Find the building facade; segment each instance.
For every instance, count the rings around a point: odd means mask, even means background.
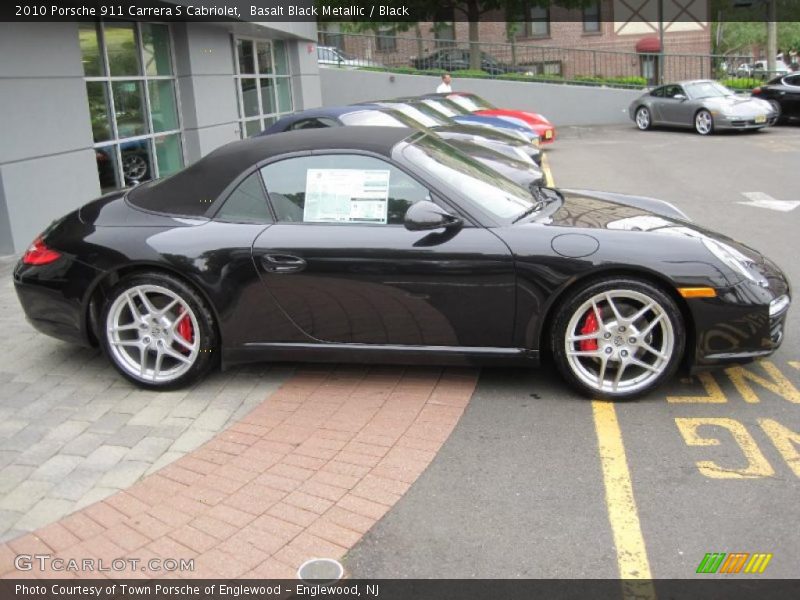
[[[93,23],[0,23],[0,133],[0,255],[19,253],[55,218],[108,191],[171,174],[218,147],[261,130],[285,112],[321,105],[321,97],[316,56],[316,23],[163,23],[107,20]]]
[[[643,77],[651,82],[658,71],[658,55],[660,48],[660,33],[655,0],[598,0],[595,4],[579,9],[532,6],[526,10],[525,20],[507,21],[505,15],[498,12],[484,14],[478,28],[481,50],[500,62],[531,68],[536,75],[554,75],[570,79],[581,76],[612,77]],[[321,35],[320,43],[338,46],[359,58],[387,66],[414,66],[416,59],[452,47],[463,49],[468,48],[469,24],[459,12],[442,11],[437,21],[420,22],[401,32],[391,28],[380,30],[377,35],[343,35],[335,25]],[[711,44],[711,29],[705,12],[705,3],[692,3],[687,7],[674,0],[663,0],[664,52],[674,56],[664,66],[664,79],[683,78],[684,74],[697,72],[697,76],[709,76]]]

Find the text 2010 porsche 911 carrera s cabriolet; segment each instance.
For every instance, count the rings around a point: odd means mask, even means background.
[[[412,363],[534,365],[547,353],[571,385],[590,397],[629,398],[647,392],[671,376],[684,360],[691,367],[711,366],[768,355],[780,345],[790,298],[789,282],[772,262],[748,247],[694,225],[675,206],[657,200],[604,193],[521,188],[428,133],[399,128],[353,127],[284,133],[228,144],[169,178],[105,196],[59,219],[35,240],[14,271],[16,290],[29,320],[42,332],[70,341],[101,346],[122,375],[141,386],[160,389],[187,385],[218,364],[267,360],[309,360]]]

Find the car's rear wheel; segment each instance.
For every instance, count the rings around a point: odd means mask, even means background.
[[[704,109],[697,112],[695,116],[695,128],[697,133],[701,135],[708,135],[712,133],[714,129],[713,115],[707,110]]]
[[[217,346],[213,315],[197,292],[177,278],[161,273],[136,274],[123,279],[111,290],[101,318],[101,337],[104,350],[120,373],[139,386],[154,389],[175,389],[189,384],[204,376],[214,363]]]
[[[685,344],[685,331],[680,311],[673,300],[659,288],[648,282],[636,279],[617,278],[591,283],[572,293],[557,313],[552,331],[552,350],[557,367],[568,382],[582,393],[593,398],[628,399],[648,393],[674,374],[680,362]]]
[[[638,128],[643,131],[647,130],[651,127],[652,123],[650,111],[647,107],[641,106],[636,110],[635,117],[635,121]]]

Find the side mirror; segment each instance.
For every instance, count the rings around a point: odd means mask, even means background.
[[[687,99],[687,97],[683,94],[676,94],[673,98],[677,100],[683,101]]]
[[[407,211],[404,220],[404,227],[410,231],[422,231],[433,230],[441,228],[448,228],[461,227],[463,223],[462,219],[447,212],[442,208],[434,203],[429,201],[421,201],[412,205]]]

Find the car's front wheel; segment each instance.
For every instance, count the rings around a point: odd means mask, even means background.
[[[135,274],[124,278],[112,288],[101,318],[101,337],[104,350],[120,373],[139,386],[154,389],[175,389],[189,384],[204,376],[214,363],[217,346],[217,337],[212,313],[198,293],[179,279],[163,273]]]
[[[695,128],[697,133],[701,135],[708,135],[712,133],[714,128],[713,117],[708,110],[703,109],[697,112],[695,116]]]
[[[782,108],[780,103],[773,99],[768,100],[768,101],[772,108],[775,113],[775,123],[782,123],[783,121]]]
[[[652,124],[650,112],[647,107],[642,106],[637,109],[635,115],[635,121],[638,128],[643,131],[649,129]]]
[[[563,304],[555,318],[551,340],[554,359],[559,370],[570,384],[584,394],[594,398],[627,399],[648,393],[674,374],[681,360],[685,344],[685,332],[681,313],[673,300],[659,288],[643,280],[623,278],[593,282],[575,291]]]

